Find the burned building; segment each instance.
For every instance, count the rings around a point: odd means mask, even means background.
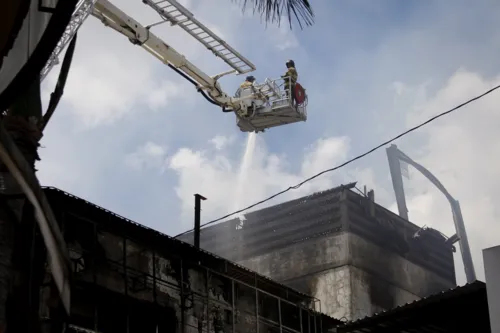
[[[223,333],[278,332],[317,333],[326,332],[340,322],[318,312],[320,302],[313,297],[281,284],[241,266],[126,219],[86,201],[54,188],[45,188],[44,192],[57,219],[68,247],[72,264],[71,317],[61,320],[61,310],[54,301],[57,297],[48,283],[43,285],[40,295],[40,315],[44,323],[44,332],[61,332],[60,324],[65,321],[68,325],[66,332],[84,332],[199,333],[203,332]]]
[[[246,267],[319,299],[321,303],[321,311],[333,317],[353,320],[395,307],[456,286],[453,256],[454,249],[438,231],[429,228],[423,229],[402,218],[374,202],[373,192],[365,196],[352,191],[354,184],[349,184],[247,214],[241,226],[239,218],[202,229],[200,239],[202,248],[239,263]],[[192,242],[192,233],[181,237],[187,242]]]

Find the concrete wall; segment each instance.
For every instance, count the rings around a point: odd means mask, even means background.
[[[419,297],[384,280],[379,277],[353,266],[349,266],[350,288],[350,313],[349,319],[354,320],[373,315],[378,312],[390,309],[419,299]]]
[[[239,261],[269,253],[294,243],[301,243],[311,239],[320,237],[326,233],[334,233],[336,229],[340,227],[340,199],[342,195],[342,189],[337,188],[318,193],[253,212],[245,215],[246,219],[242,228],[236,228],[240,224],[239,219],[235,219],[201,229],[200,240],[201,248],[233,261]],[[189,233],[180,237],[179,239],[192,244],[193,240],[193,234]]]
[[[268,253],[245,260],[239,261],[240,264],[263,275],[267,276],[279,282],[289,283],[300,277],[311,276],[333,268],[345,265],[348,258],[348,235],[344,233],[338,233],[331,236],[314,239],[284,247],[272,252]],[[304,286],[300,286],[295,283],[294,288],[300,291],[313,292]]]
[[[313,296],[317,298],[321,301],[321,312],[322,312],[337,319],[348,319],[352,318],[351,308],[352,298],[351,271],[349,266],[342,266],[337,268],[329,269],[311,277],[311,283],[313,286]]]
[[[430,230],[423,232],[420,227],[404,219],[367,199],[352,192],[346,192],[347,198],[343,201],[346,208],[346,230],[363,238],[387,250],[385,253],[394,253],[421,267],[442,277],[452,285],[456,286],[452,246],[445,244],[446,239],[438,231]],[[416,232],[420,232],[420,237],[414,238]]]
[[[454,287],[454,282],[446,279],[408,260],[400,255],[390,251],[367,240],[355,234],[349,233],[349,264],[368,273],[376,279],[380,279],[386,281],[393,286],[419,297],[425,297]],[[387,306],[395,306],[400,303],[396,302],[393,304],[387,304]]]
[[[422,229],[418,226],[405,220],[369,199],[352,191],[338,188],[251,213],[242,230],[236,230],[232,221],[202,230],[202,245],[207,249],[298,290],[318,298],[323,312],[337,318],[354,319],[371,315],[379,311],[388,309],[455,287],[455,278],[452,247],[445,243],[445,238],[437,231],[428,231],[417,239],[413,236]]]
[[[300,291],[310,294],[321,301],[321,312],[336,318],[356,319],[371,315],[382,310],[386,310],[453,287],[454,283],[401,256],[356,234],[345,232],[288,246],[270,253],[244,260],[238,263]]]

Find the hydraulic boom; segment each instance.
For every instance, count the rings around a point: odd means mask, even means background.
[[[71,39],[86,18],[90,14],[98,19],[105,25],[113,29],[128,38],[130,42],[141,47],[196,86],[197,90],[211,103],[220,106],[224,112],[234,112],[237,117],[237,123],[242,131],[252,131],[259,132],[271,127],[307,120],[305,89],[298,92],[302,95],[300,104],[293,98],[294,92],[287,92],[285,98],[281,91],[284,81],[266,79],[265,83],[253,87],[237,97],[229,96],[221,87],[218,81],[222,76],[235,73],[244,74],[255,70],[255,66],[195,18],[193,14],[175,0],[144,0],[143,2],[157,12],[165,23],[180,27],[229,65],[231,70],[212,76],[208,75],[189,61],[172,47],[151,32],[152,25],[145,26],[126,14],[107,0],[81,0],[72,20],[58,46],[41,74],[43,79],[57,62],[57,58],[64,47]]]

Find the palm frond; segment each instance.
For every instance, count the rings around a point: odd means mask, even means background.
[[[243,10],[244,11],[250,3],[253,8],[254,14],[259,13],[266,23],[276,23],[280,24],[283,16],[287,17],[291,30],[292,28],[292,19],[294,16],[302,30],[303,28],[303,23],[307,26],[313,25],[314,21],[314,14],[311,6],[308,0],[232,0],[239,3]]]

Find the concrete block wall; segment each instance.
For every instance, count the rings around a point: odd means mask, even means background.
[[[380,311],[389,309],[453,287],[454,282],[446,279],[414,263],[403,257],[365,239],[355,234],[347,232],[341,232],[331,236],[285,247],[270,253],[244,260],[238,263],[300,291],[310,294],[321,301],[321,312],[338,319],[342,318],[353,320],[368,316]]]
[[[236,221],[230,221],[201,230],[202,248],[229,259],[298,290],[320,299],[323,312],[336,318],[356,319],[455,287],[455,277],[452,247],[445,244],[445,240],[437,231],[428,233],[428,237],[415,240],[414,235],[420,228],[384,208],[368,198],[349,190],[349,185],[328,190],[248,214],[242,229],[235,229]],[[190,242],[193,235],[185,235],[184,240]]]

